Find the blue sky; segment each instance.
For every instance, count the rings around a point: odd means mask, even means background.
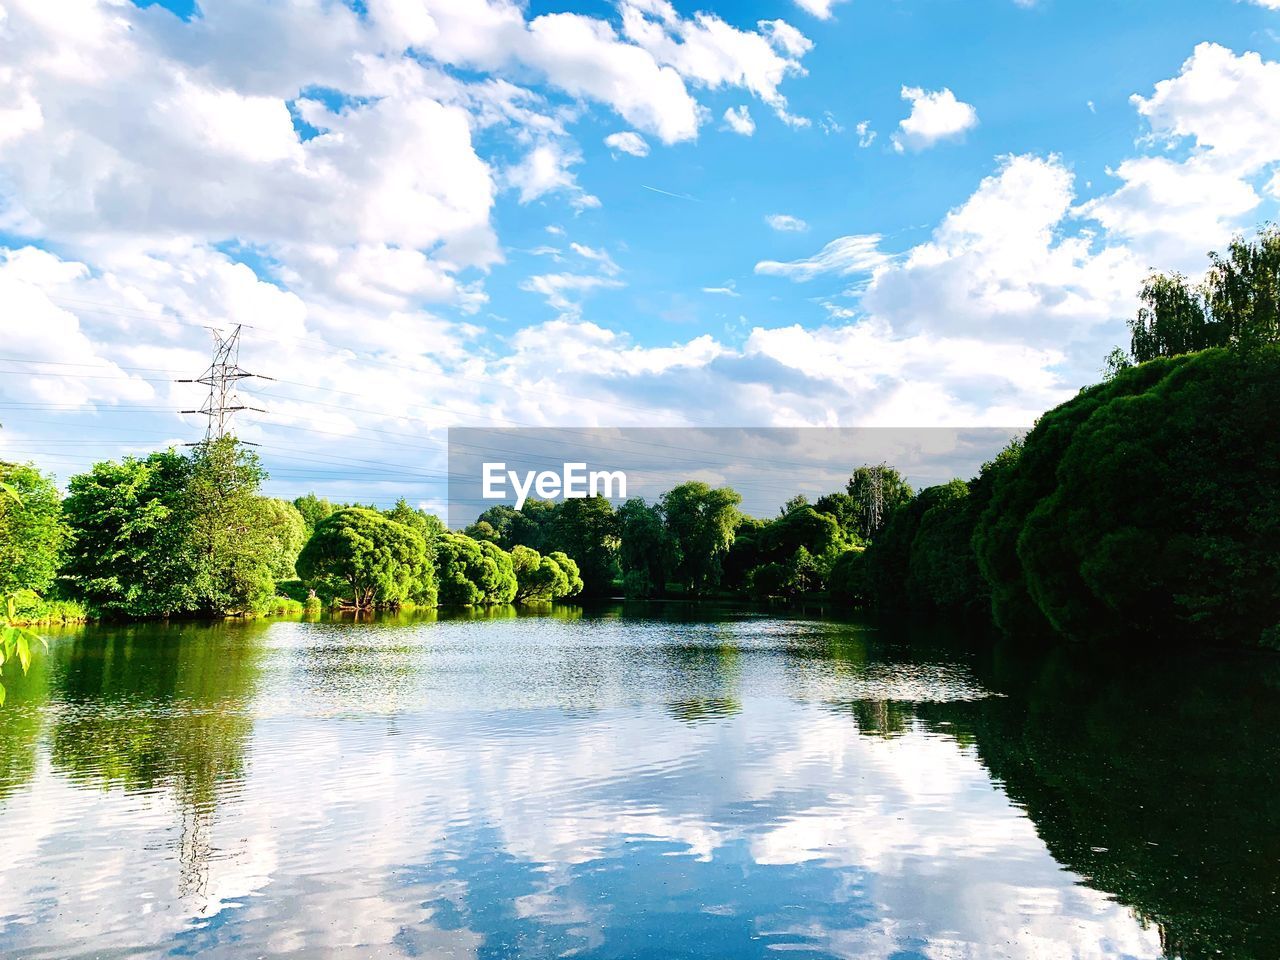
[[[1019,426],[1097,377],[1103,354],[1120,342],[1147,268],[1202,269],[1205,251],[1275,215],[1280,178],[1280,0],[1091,3],[1060,0],[780,0],[768,3],[507,3],[502,0],[374,0],[361,4],[231,1],[139,7],[88,0],[5,0],[0,26],[0,242],[0,326],[4,333],[0,457],[37,460],[61,477],[95,459],[199,438],[198,395],[172,379],[198,373],[209,350],[205,325],[245,324],[243,363],[280,381],[249,386],[269,414],[243,418],[239,433],[260,443],[278,493],[313,487],[336,496],[440,503],[444,429],[451,425]]]

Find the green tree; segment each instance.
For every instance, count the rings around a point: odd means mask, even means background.
[[[516,544],[511,551],[511,563],[517,579],[518,587],[515,599],[521,602],[545,602],[561,599],[581,588],[581,579],[577,575],[577,568],[562,552],[543,557],[531,548]]]
[[[846,492],[835,492],[820,497],[814,504],[814,510],[831,516],[837,521],[846,539],[860,544],[864,542],[861,532],[865,525],[856,500]]]
[[[631,498],[618,508],[617,519],[620,542],[618,557],[624,580],[624,588],[627,595],[634,597],[651,597],[663,594],[668,579],[675,567],[676,545],[666,526],[660,506],[646,504],[642,498]]]
[[[679,485],[662,496],[660,503],[668,531],[676,544],[677,560],[674,572],[675,579],[692,592],[704,592],[720,585],[723,559],[732,545],[741,514],[737,509],[742,497],[729,487],[713,488],[702,482],[692,481]]]
[[[576,596],[582,592],[584,585],[578,565],[575,561],[562,551],[552,551],[546,556],[556,563],[564,573],[569,587],[563,597]]]
[[[199,445],[193,452],[183,495],[189,548],[197,566],[194,585],[196,608],[211,614],[263,613],[274,595],[275,571],[285,567],[290,532],[280,533],[271,527],[280,512],[272,502],[257,493],[266,475],[256,454],[230,436]]]
[[[87,473],[71,477],[62,509],[71,534],[61,575],[69,593],[103,614],[114,616],[162,616],[194,609],[197,566],[189,536],[189,502],[186,492],[193,465],[189,459],[170,450],[151,454],[147,458],[98,463]]]
[[[350,598],[349,605],[357,609],[398,606],[407,601],[433,604],[436,598],[435,577],[422,537],[411,528],[387,519],[376,511],[363,508],[349,508],[340,510],[321,521],[297,560],[298,573],[306,581],[324,586],[337,595]]]
[[[557,504],[552,515],[548,537],[549,542],[578,561],[584,593],[593,597],[610,593],[617,571],[616,557],[619,541],[616,516],[609,500],[601,496],[569,499]]]
[[[1230,242],[1226,257],[1210,253],[1211,266],[1205,280],[1205,297],[1210,315],[1230,332],[1230,343],[1247,348],[1280,342],[1280,229],[1273,225],[1263,227],[1251,242],[1237,236]]]
[[[985,584],[978,569],[971,541],[976,522],[975,507],[969,484],[957,479],[938,488],[933,504],[923,513],[909,549],[906,594],[913,607],[931,610],[986,613],[989,606]]]
[[[261,498],[262,521],[267,525],[267,531],[274,545],[270,568],[272,576],[276,581],[292,579],[296,576],[295,565],[297,557],[308,536],[305,523],[299,511],[289,502],[277,499]]]
[[[7,494],[0,497],[0,601],[23,589],[43,593],[53,584],[68,531],[63,519],[60,497],[54,481],[29,464],[23,465],[0,462],[0,480]]]
[[[298,510],[304,521],[306,537],[309,538],[317,525],[336,510],[334,506],[328,499],[319,498],[315,493],[309,493],[301,497],[296,498],[293,502],[294,507]]]
[[[847,495],[852,502],[852,534],[864,541],[871,541],[898,507],[910,501],[913,495],[912,489],[897,469],[883,465],[865,465],[854,470],[846,486]]]
[[[1077,640],[1127,642],[1136,636],[1170,638],[1206,643],[1238,642],[1251,645],[1280,642],[1280,429],[1280,346],[1272,345],[1244,354],[1215,349],[1166,362],[1166,373],[1139,392],[1100,397],[1087,417],[1076,419],[1057,460],[1051,491],[1024,514],[1016,546],[1027,594],[1056,633]],[[1027,439],[1024,465],[1043,440],[1035,431]]]
[[[1280,229],[1265,225],[1252,241],[1238,236],[1231,241],[1226,256],[1210,252],[1210,266],[1202,283],[1192,284],[1184,275],[1155,273],[1146,280],[1141,291],[1141,305],[1136,317],[1130,321],[1132,360],[1139,363],[1162,357],[1171,357],[1217,347],[1239,347],[1247,349],[1280,341]],[[1127,358],[1114,352],[1108,359],[1107,372],[1110,377],[1123,368]]]
[[[392,508],[384,512],[384,516],[393,521],[404,525],[415,531],[423,538],[429,557],[434,556],[435,543],[447,530],[445,523],[433,513],[411,507],[404,498],[400,498]]]
[[[446,533],[438,540],[436,556],[437,560],[440,604],[456,606],[489,605],[510,603],[516,596],[519,587],[511,556],[489,541],[476,541],[462,534]]]

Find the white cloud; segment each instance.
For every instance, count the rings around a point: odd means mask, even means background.
[[[865,149],[873,144],[877,137],[877,132],[871,128],[870,120],[863,120],[858,123],[855,128],[858,138],[858,146]]]
[[[1276,10],[1280,10],[1280,0],[1248,0],[1246,1],[1267,9]]]
[[[772,214],[765,217],[766,222],[773,230],[781,232],[803,232],[808,230],[809,226],[803,219],[787,214]]]
[[[721,286],[711,286],[702,288],[702,292],[707,294],[718,295],[736,298],[740,296],[735,287],[734,283],[731,281]]]
[[[521,284],[521,289],[543,296],[548,305],[566,315],[575,316],[581,311],[581,297],[597,289],[617,288],[623,286],[621,282],[607,277],[565,273],[533,275]]]
[[[751,136],[755,130],[755,124],[746,105],[726,108],[723,117],[727,129],[744,136]]]
[[[832,8],[837,4],[845,0],[794,0],[797,6],[819,19],[830,19],[832,15]]]
[[[632,131],[625,131],[608,135],[604,139],[605,145],[615,152],[628,154],[638,157],[646,157],[650,151],[648,144],[640,135]]]
[[[828,243],[820,252],[811,257],[788,262],[762,261],[755,265],[756,274],[780,276],[799,282],[806,282],[820,275],[829,274],[844,276],[856,273],[869,272],[885,264],[890,258],[879,249],[881,238],[878,234],[841,237]]]
[[[1173,141],[1192,138],[1200,155],[1221,169],[1248,173],[1280,159],[1280,63],[1264,60],[1254,51],[1238,55],[1223,46],[1202,42],[1184,64],[1178,77],[1157,83],[1149,99],[1136,94],[1132,99],[1140,114],[1149,120],[1153,135]]]
[[[1150,97],[1135,95],[1131,100],[1150,124],[1152,141],[1171,147],[1189,143],[1189,152],[1179,160],[1168,156],[1141,156],[1124,160],[1112,172],[1121,182],[1119,189],[1083,204],[1078,213],[1095,219],[1116,235],[1127,239],[1152,265],[1189,270],[1201,269],[1204,250],[1223,243],[1234,232],[1246,226],[1262,200],[1257,191],[1264,179],[1280,171],[1280,63],[1263,60],[1257,53],[1236,54],[1220,45],[1202,42],[1182,66],[1179,76],[1157,83]]]
[[[569,168],[582,162],[581,155],[556,142],[549,142],[535,147],[517,164],[506,171],[505,178],[508,184],[519,191],[520,203],[527,203],[554,192],[564,192],[570,196],[570,202],[577,207],[594,207],[600,204],[598,199],[582,190]]]
[[[805,73],[798,59],[813,46],[799,31],[782,21],[760,21],[760,32],[738,30],[712,14],[698,12],[692,20],[683,20],[666,0],[626,0],[622,5],[623,33],[632,41],[651,54],[658,63],[674,68],[683,77],[703,87],[714,90],[727,86],[747,89],[782,115],[786,113],[786,99],[778,89],[785,76]]]
[[[998,173],[984,180],[968,200],[950,212],[928,240],[877,272],[861,299],[862,307],[900,331],[922,330],[959,332],[993,341],[1014,340],[1030,344],[1061,344],[1088,337],[1100,328],[1114,331],[1131,311],[1143,270],[1126,248],[1096,244],[1087,233],[1074,236],[1059,235],[1073,202],[1072,174],[1057,157],[1018,156],[1005,158]]]
[[[570,247],[576,254],[584,259],[596,264],[603,273],[610,275],[615,275],[621,271],[606,250],[593,248],[576,242],[571,242]]]
[[[976,126],[978,121],[976,109],[971,105],[958,100],[949,88],[929,92],[922,88],[904,86],[901,91],[901,98],[911,103],[911,113],[900,122],[898,130],[892,137],[896,149],[924,149],[944,139],[956,137]]]

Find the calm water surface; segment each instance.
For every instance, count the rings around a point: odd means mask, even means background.
[[[656,606],[476,618],[83,628],[54,635],[25,678],[6,670],[8,701],[0,711],[0,955],[7,957],[795,957],[922,958],[1280,957],[1280,657],[1137,657],[1085,669],[1071,650],[1047,654],[961,643],[942,632],[731,612],[689,618]]]

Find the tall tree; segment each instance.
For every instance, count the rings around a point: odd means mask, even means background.
[[[53,481],[29,464],[0,463],[0,483],[5,484],[0,495],[0,600],[22,589],[43,593],[53,582],[67,535],[58,491]]]
[[[257,493],[266,475],[256,454],[232,437],[225,437],[197,446],[191,455],[191,468],[184,493],[191,548],[196,562],[195,599],[200,610],[220,615],[263,612],[274,593],[275,571],[284,565],[282,553],[287,544],[273,525],[279,512],[273,503]]]
[[[649,597],[664,593],[668,578],[675,572],[677,550],[674,540],[666,527],[661,509],[657,504],[649,505],[641,498],[631,498],[618,508],[617,517],[620,542],[618,555],[625,591],[629,597]]]
[[[70,594],[106,615],[160,616],[194,609],[197,564],[189,538],[189,502],[185,491],[192,472],[192,461],[171,450],[151,454],[145,459],[125,458],[119,462],[96,463],[89,472],[71,477],[63,509],[71,534],[62,575]]]
[[[896,468],[881,465],[865,465],[854,470],[846,486],[847,494],[852,502],[852,515],[853,533],[862,540],[871,540],[898,507],[910,501],[913,495],[912,489]]]
[[[738,507],[741,501],[740,494],[728,487],[714,488],[705,483],[693,481],[682,484],[663,495],[660,502],[667,528],[677,547],[676,579],[692,592],[704,592],[716,588],[720,584],[724,558],[733,543],[735,530],[741,517]]]
[[[568,499],[556,505],[550,527],[548,540],[578,562],[584,586],[583,593],[592,596],[607,595],[611,590],[617,569],[616,556],[619,544],[616,516],[609,501],[600,495],[593,497]]]

